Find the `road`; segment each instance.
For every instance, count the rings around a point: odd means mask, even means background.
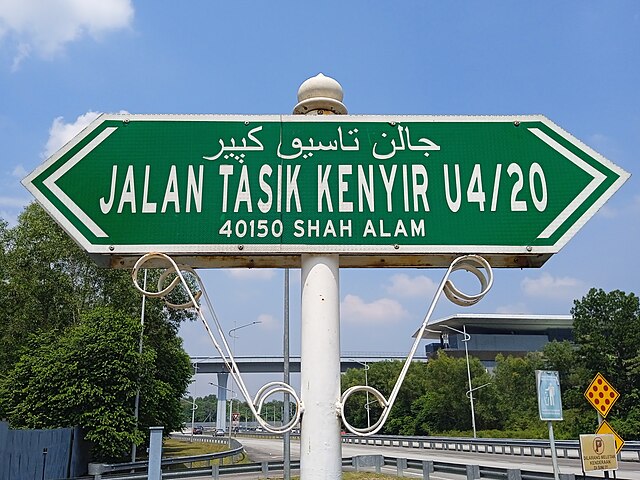
[[[371,446],[342,444],[342,457],[349,457],[359,455],[366,455],[381,454],[385,456],[465,464],[475,464],[503,468],[517,468],[523,470],[553,472],[551,458],[506,455],[449,451],[423,450],[415,448],[408,448],[384,446]],[[238,439],[244,446],[252,462],[282,460],[282,439],[266,439],[251,437],[242,437]],[[636,462],[621,462],[617,475],[617,479],[634,480],[640,480],[640,464]],[[580,461],[575,459],[558,458],[560,473],[573,473],[577,475],[582,475]],[[292,440],[291,447],[291,459],[299,459],[299,444],[297,440]],[[593,472],[591,476],[598,476]]]

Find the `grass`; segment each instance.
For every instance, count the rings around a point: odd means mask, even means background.
[[[202,442],[191,442],[169,438],[164,440],[163,445],[163,457],[178,457],[199,455],[222,452],[228,450],[228,446],[221,444]],[[193,462],[193,467],[201,467],[210,465],[208,461]],[[243,454],[243,458],[233,463],[245,463],[249,460]],[[231,464],[231,458],[224,458],[222,464]],[[213,460],[210,464],[219,464],[219,460]]]
[[[190,456],[225,451],[228,447],[225,445],[202,442],[191,442],[173,439],[165,439],[163,443],[163,456],[168,457]],[[371,472],[342,472],[342,480],[397,480],[397,476],[384,475]],[[207,462],[194,462],[194,467],[200,467],[207,466]],[[240,461],[234,463],[246,463],[250,460],[245,457]],[[275,480],[283,477],[270,477],[266,480]],[[224,459],[226,464],[231,463],[229,459]],[[300,477],[292,477],[292,480],[299,480]]]

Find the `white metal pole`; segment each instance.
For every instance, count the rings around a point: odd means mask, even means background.
[[[558,463],[554,435],[553,429],[553,425],[552,421],[548,421],[549,437],[550,441],[550,445],[552,457],[552,462],[554,474],[554,480],[559,480],[559,472],[560,474]]]
[[[473,394],[473,390],[470,369],[470,365],[468,353],[468,341],[470,338],[466,332],[466,325],[463,325],[463,331],[465,347],[466,364],[467,368],[469,389],[469,395],[471,411],[472,426],[473,432],[473,438],[477,438],[476,429],[475,414],[474,407]]]
[[[369,392],[367,389],[366,394],[365,407],[367,419],[367,427],[369,428],[371,427],[370,416],[370,404],[378,401],[376,400],[370,403],[369,397]],[[365,362],[361,362],[357,360],[353,359],[348,359],[363,366],[364,367],[365,385],[368,388],[368,375],[369,365]]]
[[[289,294],[289,288],[290,272],[287,267],[284,272],[284,316],[283,355],[284,365],[283,380],[285,384],[290,384],[290,341]],[[290,443],[291,439],[289,430],[283,434],[283,480],[290,480],[291,476],[290,461],[291,450],[290,449]],[[290,398],[288,393],[284,393],[284,407],[282,421],[284,425],[290,421]]]
[[[235,327],[236,323],[234,319],[234,328],[230,329],[228,333],[233,339],[231,354],[234,355],[236,351],[236,341],[239,337],[235,332],[238,330],[257,324],[262,323],[260,320],[244,324],[240,326],[236,326]],[[232,409],[234,394],[235,393],[233,389],[234,385],[234,381],[232,377],[230,392],[229,409],[229,423],[228,427],[229,441],[229,447],[231,446],[232,428],[233,421],[232,420]]]
[[[193,442],[193,434],[195,419],[195,412],[197,408],[196,401],[196,386],[197,388],[196,380],[197,376],[198,364],[194,362],[194,381],[193,379],[194,385],[192,395],[193,395],[192,412],[191,427],[190,438],[190,442]]]
[[[306,254],[301,257],[301,398],[304,408],[301,425],[300,448],[300,480],[329,480],[340,479],[342,469],[340,427],[340,336],[339,255],[322,255]],[[342,103],[343,93],[339,82],[320,74],[303,82],[298,91],[298,103],[292,113],[310,115],[347,114],[347,109]]]
[[[366,391],[366,406],[367,424],[367,428],[371,428],[370,413],[369,392],[370,391]],[[369,365],[365,363],[365,386],[368,387],[368,375]]]
[[[144,327],[145,315],[146,295],[142,295],[141,314],[141,330],[139,342],[139,354],[142,355],[143,349],[143,341]],[[138,386],[135,399],[134,406],[134,415],[136,426],[138,429],[139,411],[140,391],[140,387]],[[134,440],[132,444],[131,459],[132,463],[136,461],[137,446]],[[146,290],[147,286],[147,269],[145,269],[144,272],[143,289]]]
[[[231,390],[231,396],[229,402],[229,421],[228,436],[229,434],[228,443],[229,447],[231,447],[232,429],[232,415],[233,395],[233,390]]]
[[[300,472],[302,480],[323,479],[329,480],[341,478],[341,454],[340,421],[338,415],[338,406],[340,399],[339,259],[337,255],[318,256],[314,255],[302,255],[301,341],[301,399],[304,405],[300,442]]]

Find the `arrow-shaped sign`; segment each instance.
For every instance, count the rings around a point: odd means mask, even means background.
[[[192,265],[295,266],[301,253],[340,253],[342,266],[443,266],[462,252],[485,255],[494,266],[520,267],[539,266],[560,249],[627,179],[629,174],[601,156],[544,117],[396,116],[229,116],[103,115],[22,181],[44,207],[83,248],[113,265],[128,266],[135,257],[154,249],[188,259]]]

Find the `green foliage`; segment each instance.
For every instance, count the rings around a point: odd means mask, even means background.
[[[627,294],[618,290],[607,292],[600,289],[591,289],[583,299],[574,301],[573,307],[576,364],[569,377],[567,395],[568,404],[583,414],[576,417],[575,426],[572,431],[576,434],[594,431],[597,425],[596,413],[586,401],[583,394],[596,373],[601,373],[618,391],[621,395],[606,419],[625,440],[636,440],[640,438],[640,306],[638,297],[632,293]]]
[[[143,352],[139,355],[141,296],[133,286],[129,271],[99,268],[35,202],[24,209],[16,226],[10,229],[4,221],[0,221],[0,405],[0,417],[10,418],[12,426],[48,428],[75,425],[81,426],[95,446],[96,459],[115,460],[122,457],[134,441],[139,444],[144,441],[149,425],[164,425],[167,431],[179,427],[182,419],[180,401],[191,377],[191,366],[177,334],[180,322],[193,317],[188,312],[167,310],[159,299],[146,301]],[[139,424],[137,428],[133,416],[135,391],[141,390]],[[149,282],[157,281],[160,272],[150,271]]]
[[[487,374],[478,359],[469,359],[473,388],[490,383],[474,392],[474,408],[479,436],[529,438],[548,438],[547,423],[539,420],[535,379],[535,369],[559,371],[562,394],[564,420],[554,424],[555,436],[560,439],[577,438],[580,434],[594,432],[597,426],[597,414],[584,398],[584,392],[595,374],[601,372],[622,395],[607,418],[614,428],[626,441],[640,438],[640,309],[638,296],[618,291],[607,292],[593,289],[582,299],[575,301],[573,310],[575,342],[549,342],[542,352],[531,353],[524,357],[498,356],[493,374]],[[470,404],[466,393],[469,389],[465,358],[451,358],[441,351],[437,357],[426,364],[412,365],[383,431],[389,434],[424,435],[469,435],[471,428]],[[369,364],[368,383],[388,397],[400,371],[401,361]],[[345,409],[350,422],[357,427],[366,426],[365,395],[360,393],[350,399]],[[364,369],[354,369],[345,373],[342,378],[343,390],[353,385],[364,385]],[[375,423],[381,411],[375,402],[371,407],[371,423]]]
[[[494,382],[497,395],[496,407],[505,427],[509,429],[528,429],[538,419],[537,399],[535,379],[535,369],[542,369],[542,356],[536,353],[532,353],[523,358],[499,355],[496,359],[496,366],[494,372]]]
[[[435,434],[449,428],[471,428],[471,422],[469,401],[465,394],[469,388],[465,359],[452,358],[441,352],[437,358],[427,363],[412,363],[383,430],[384,434],[421,435]],[[378,390],[388,398],[401,371],[402,362],[396,361],[370,363],[368,373],[368,384]],[[344,409],[350,424],[360,428],[367,426],[366,393],[358,393],[351,396]],[[474,395],[479,405],[486,401],[486,407],[478,409],[477,422],[489,426],[495,425],[495,415],[489,406],[491,402],[491,393],[482,388]],[[472,385],[476,387],[492,381],[478,359],[470,359],[470,366],[473,380]],[[354,385],[365,385],[364,369],[349,369],[342,377],[342,391]],[[373,396],[369,394],[370,412],[370,423],[374,424],[381,415],[382,410]]]
[[[40,428],[82,425],[85,431],[85,438],[93,442],[96,458],[102,459],[122,457],[130,447],[133,441],[142,442],[142,436],[135,428],[133,406],[139,378],[143,372],[153,371],[154,352],[139,354],[136,348],[140,333],[140,322],[107,308],[98,308],[83,317],[79,324],[68,329],[63,337],[49,333],[45,338],[31,337],[30,354],[23,354],[10,374],[10,381],[15,387],[8,392],[8,402],[12,407],[8,414],[11,424],[18,427]]]
[[[427,383],[427,392],[421,397],[422,407],[420,412],[416,412],[421,422],[421,429],[432,432],[448,430],[456,428],[466,430],[471,428],[470,403],[465,393],[469,390],[467,381],[466,362],[465,358],[453,358],[448,356],[441,351],[435,360],[428,362],[427,367],[428,378]]]
[[[376,389],[388,398],[402,367],[401,361],[387,361],[369,364],[367,372],[367,382],[365,382],[365,368],[350,369],[341,376],[342,391],[357,385],[363,386],[367,384]],[[382,413],[381,407],[371,394],[357,393],[349,398],[345,406],[345,414],[350,424],[358,428],[366,427],[375,423]],[[400,422],[397,417],[398,408],[394,406],[383,431],[387,433],[396,432],[399,428]],[[368,421],[366,404],[369,404],[369,419]],[[405,394],[401,391],[400,398]],[[417,385],[416,390],[420,388]]]
[[[612,409],[611,414],[623,418],[632,414],[640,403],[640,304],[637,296],[616,290],[608,293],[598,289],[591,289],[585,297],[574,302],[574,307],[571,312],[574,318],[574,333],[580,359],[589,374],[585,379],[585,384],[581,387],[584,391],[595,374],[599,372],[617,389],[621,396]],[[633,433],[635,439],[640,435],[640,428]]]
[[[204,397],[197,397],[195,401],[196,408],[194,418],[195,422],[211,422],[216,420],[217,412],[217,404],[218,398],[212,394]],[[188,402],[185,402],[183,410],[183,420],[186,424],[191,422],[193,405],[193,399],[191,396]]]

